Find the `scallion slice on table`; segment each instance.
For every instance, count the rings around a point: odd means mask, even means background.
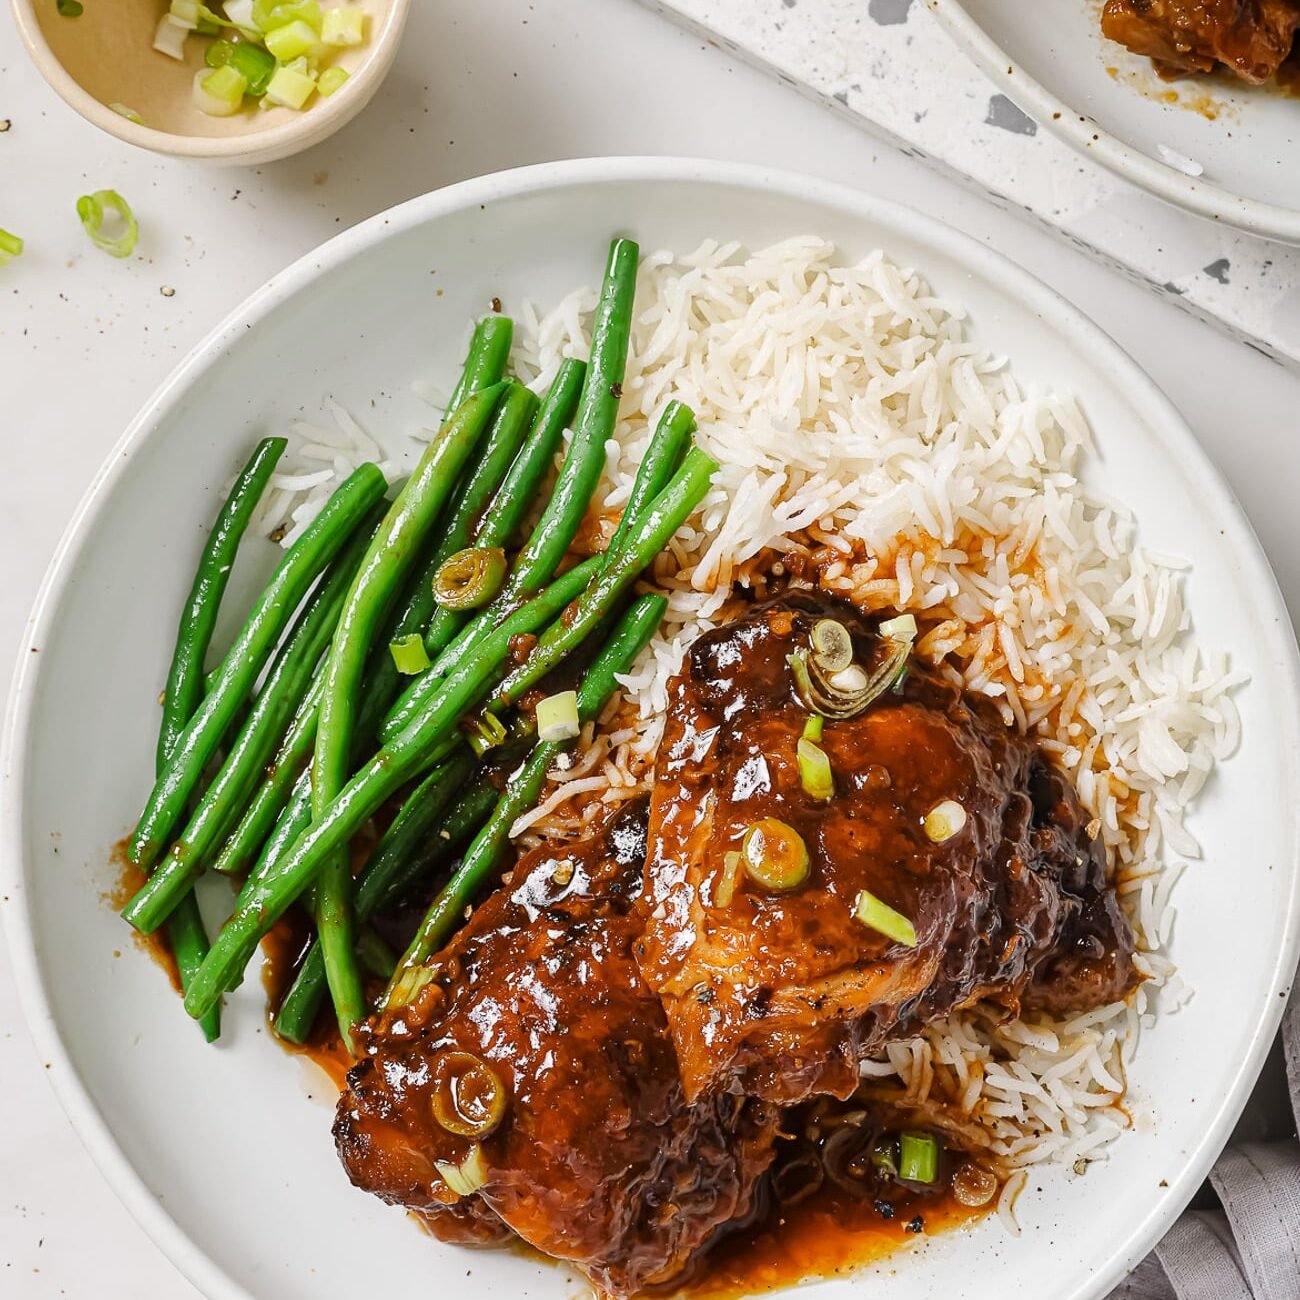
[[[95,246],[116,258],[129,257],[136,247],[139,231],[138,223],[129,204],[116,190],[106,189],[81,196],[76,202],[76,210],[83,227]]]
[[[24,243],[22,238],[0,228],[0,265],[4,265],[22,254]]]

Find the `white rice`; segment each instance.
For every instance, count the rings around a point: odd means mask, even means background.
[[[810,553],[821,563],[822,584],[866,609],[912,610],[925,632],[917,648],[996,702],[1008,723],[1033,732],[1073,778],[1108,847],[1120,893],[1138,937],[1138,967],[1148,978],[1129,1001],[1060,1022],[1041,1017],[1005,1024],[979,1006],[953,1015],[863,1066],[869,1086],[919,1105],[983,1143],[1008,1169],[1059,1160],[1081,1171],[1128,1123],[1124,1077],[1144,1025],[1188,996],[1165,953],[1174,916],[1169,897],[1181,860],[1200,856],[1183,818],[1214,768],[1237,744],[1239,722],[1230,693],[1244,678],[1190,640],[1179,561],[1142,550],[1128,510],[1087,490],[1078,477],[1091,445],[1087,423],[1068,395],[1023,389],[1002,359],[987,355],[967,338],[960,306],[936,298],[917,274],[876,253],[845,267],[825,240],[806,236],[755,253],[709,242],[689,255],[651,254],[641,268],[630,360],[616,437],[609,443],[602,501],[606,512],[622,507],[656,420],[670,399],[685,401],[699,417],[699,444],[723,466],[707,498],[659,561],[653,578],[671,597],[666,623],[623,684],[631,706],[612,707],[535,810],[513,827],[521,842],[576,833],[606,806],[643,789],[662,730],[668,684],[693,638],[725,619],[733,583],[762,585],[789,553]],[[565,355],[585,356],[594,292],[584,288],[544,314],[526,305],[518,314],[515,371],[540,389]],[[377,452],[348,448],[349,429],[338,411],[335,442],[310,428],[268,517],[298,527],[329,490],[305,462],[340,472]]]

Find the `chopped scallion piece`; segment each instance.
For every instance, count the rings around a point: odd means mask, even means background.
[[[861,890],[856,898],[853,913],[856,919],[869,928],[902,945],[913,948],[917,946],[917,937],[914,925],[909,919],[866,890]]]
[[[464,724],[467,740],[474,753],[480,757],[506,740],[508,732],[498,717],[490,711],[485,711]]]
[[[817,714],[813,714],[806,721],[802,734],[803,738],[815,742],[821,741],[824,729],[824,718]]]
[[[320,95],[327,97],[333,94],[343,86],[349,79],[349,73],[341,67],[330,67],[321,72],[318,79],[318,91]]]
[[[185,41],[191,30],[189,26],[177,19],[171,13],[166,13],[160,19],[156,29],[153,44],[154,49],[178,61],[183,61]]]
[[[74,18],[82,16],[84,7],[80,0],[56,0],[56,9],[58,14],[63,17]]]
[[[325,44],[333,46],[357,46],[364,43],[365,12],[359,5],[348,5],[343,7],[329,9],[324,12],[321,39]]]
[[[228,117],[239,111],[248,85],[247,79],[233,66],[228,64],[214,69],[200,69],[195,75],[193,84],[192,97],[195,107],[206,114],[217,117]]]
[[[828,675],[833,674],[849,667],[853,660],[853,644],[851,635],[844,625],[833,619],[821,619],[812,627],[811,640],[814,657],[820,668]]]
[[[265,33],[296,21],[303,21],[319,33],[322,27],[323,19],[321,8],[317,0],[253,0],[251,15],[253,24]]]
[[[914,616],[910,614],[904,614],[888,620],[880,624],[878,630],[880,636],[888,639],[914,641],[917,635],[918,629]]]
[[[77,215],[90,238],[97,247],[117,258],[125,258],[133,252],[137,244],[139,229],[137,221],[128,203],[115,190],[101,190],[79,197],[76,205]],[[108,233],[104,228],[107,215],[111,226],[117,226],[117,234]]]
[[[227,65],[231,62],[236,46],[231,42],[223,39],[210,42],[204,53],[204,59],[206,66],[213,69]]]
[[[826,800],[833,798],[835,790],[832,768],[828,756],[815,742],[805,737],[799,740],[797,746],[797,761],[801,784],[804,791],[815,799]]]
[[[277,69],[276,59],[263,47],[253,42],[244,41],[233,45],[229,63],[243,75],[247,82],[246,94],[256,97],[264,95]]]
[[[966,823],[967,815],[963,805],[953,800],[944,800],[935,806],[924,819],[923,826],[926,835],[933,843],[943,843],[952,838],[960,832]]]
[[[932,1135],[909,1132],[900,1133],[898,1176],[904,1181],[926,1184],[932,1183],[937,1179],[939,1147],[937,1141]]]
[[[758,884],[771,891],[782,892],[797,888],[807,880],[810,872],[810,860],[805,842],[795,829],[779,819],[764,818],[752,825],[745,834],[741,848],[746,873]]]
[[[401,675],[414,675],[424,672],[431,664],[422,636],[416,632],[391,641],[389,648],[395,667]]]
[[[503,1120],[507,1106],[507,1093],[499,1075],[488,1063],[472,1053],[452,1049],[439,1054],[433,1063],[431,1106],[436,1121],[447,1131],[459,1136],[482,1139],[493,1132]]]
[[[137,124],[143,125],[144,119],[140,113],[126,105],[119,102],[112,102],[108,106],[111,110],[127,120]]]
[[[544,698],[536,706],[537,735],[539,740],[545,742],[561,741],[577,737],[581,730],[576,691],[568,690]]]
[[[299,18],[266,32],[265,39],[266,50],[284,65],[297,58],[307,55],[320,41],[319,32],[308,23]]]
[[[271,103],[295,110],[301,110],[316,88],[315,79],[308,73],[283,65],[272,76],[266,90],[264,98]]]
[[[20,255],[23,251],[24,243],[20,237],[0,228],[0,265],[4,265]]]
[[[742,854],[734,850],[724,853],[723,868],[714,887],[713,896],[715,905],[722,908],[729,906],[739,885],[744,866]]]
[[[227,20],[243,33],[257,35],[259,31],[253,15],[253,0],[225,0],[223,7]]]
[[[435,1166],[450,1190],[460,1197],[471,1195],[486,1183],[487,1171],[480,1144],[475,1143],[467,1154],[458,1164],[444,1161],[434,1161]]]
[[[433,589],[436,602],[445,609],[464,610],[478,608],[494,597],[500,589],[506,575],[507,565],[504,551],[499,548],[468,547],[450,556],[439,569],[434,579]]]

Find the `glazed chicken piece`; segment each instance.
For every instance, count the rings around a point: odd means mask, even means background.
[[[748,1215],[757,1185],[772,1158],[776,1115],[763,1105],[726,1093],[688,1104],[660,1004],[639,976],[630,948],[641,928],[632,907],[639,892],[645,844],[645,804],[618,816],[600,837],[562,851],[537,851],[518,862],[510,881],[478,908],[464,930],[432,963],[432,978],[412,1005],[383,1017],[364,1031],[362,1060],[351,1072],[336,1115],[337,1148],[353,1183],[421,1214],[436,1235],[452,1241],[491,1241],[515,1233],[535,1248],[580,1267],[600,1290],[628,1295],[678,1275],[724,1224]],[[453,1127],[480,1128],[494,1107],[505,1107],[499,1126],[481,1138],[444,1128],[450,1104]],[[460,1182],[457,1166],[482,1186],[458,1196],[444,1174]],[[459,1123],[462,1107],[477,1124]]]
[[[813,629],[825,618],[850,631],[855,665],[870,672],[890,646],[847,608],[792,596],[699,639],[670,690],[669,716],[657,763],[642,906],[647,930],[636,952],[643,977],[664,1003],[689,1099],[735,1090],[787,1106],[823,1092],[845,1098],[858,1082],[860,1059],[888,1040],[982,997],[1058,1010],[1099,1005],[1123,996],[1133,984],[1131,931],[1105,878],[1105,858],[1068,781],[1048,765],[1035,745],[1007,728],[991,709],[914,663],[901,684],[846,721],[826,720],[819,744],[834,775],[831,798],[806,790],[796,750],[811,711],[793,676],[789,657],[813,655]],[[792,840],[780,828],[795,832],[810,862],[806,879],[793,885],[764,867],[763,846]],[[862,890],[913,925],[916,943],[900,942],[854,916]],[[757,851],[759,871],[744,864]]]
[[[1138,54],[1153,58],[1161,70],[1175,75],[1210,71],[1220,64],[1246,82],[1258,85],[1273,78],[1291,50],[1295,32],[1300,25],[1300,4],[1294,0],[1106,0],[1101,23],[1105,35]]]

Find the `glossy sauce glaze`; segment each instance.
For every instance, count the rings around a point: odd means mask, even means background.
[[[985,702],[967,698],[950,681],[914,662],[903,681],[854,717],[825,721],[818,743],[834,776],[830,798],[806,789],[796,752],[811,712],[791,673],[791,657],[810,653],[813,627],[828,618],[851,631],[856,661],[870,668],[882,647],[871,623],[839,605],[793,594],[699,638],[670,689],[669,715],[655,771],[638,959],[642,975],[663,1000],[689,1097],[728,1087],[786,1106],[825,1092],[844,1097],[857,1086],[857,1062],[889,1040],[983,997],[1016,1014],[1021,1005],[1085,1010],[1123,996],[1133,984],[1131,930],[1107,881],[1104,850],[1067,780],[1046,761],[1034,743],[1009,730]],[[768,886],[735,868],[749,832],[770,818],[798,834],[811,863],[807,879],[788,890]],[[915,927],[915,944],[901,943],[859,920],[853,912],[861,890],[886,903]],[[930,815],[942,807],[957,809],[961,824],[937,842]]]

